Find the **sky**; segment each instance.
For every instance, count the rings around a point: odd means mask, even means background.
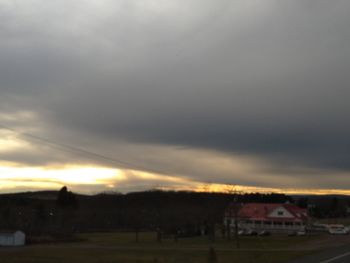
[[[350,32],[349,1],[345,0],[135,0],[0,0],[0,192],[57,189],[66,184],[76,192],[93,193],[104,191],[117,191],[124,192],[158,188],[169,189],[207,190],[224,189],[232,185],[248,190],[312,193],[350,193],[350,103]]]

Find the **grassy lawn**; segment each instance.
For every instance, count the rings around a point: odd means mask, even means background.
[[[210,246],[214,247],[217,253],[218,263],[229,263],[238,262],[242,263],[255,262],[270,263],[285,262],[293,258],[313,252],[302,250],[293,250],[294,245],[300,245],[314,237],[290,237],[282,236],[260,237],[242,237],[241,242],[241,250],[234,249],[234,242],[228,242],[219,238],[216,243],[211,243],[205,238],[192,238],[180,239],[177,243],[170,239],[165,239],[161,244],[155,243],[155,233],[140,233],[140,243],[135,243],[134,234],[130,233],[94,233],[92,234],[83,234],[79,236],[88,240],[80,243],[49,245],[38,245],[15,249],[0,248],[0,255],[1,263],[13,262],[44,263],[50,262],[55,263],[128,263],[174,263],[178,262],[187,263],[206,263]]]
[[[164,238],[161,244],[156,242],[156,233],[144,232],[139,234],[139,242],[135,243],[135,235],[132,233],[97,233],[83,234],[79,235],[80,238],[88,240],[88,243],[103,246],[114,246],[118,247],[122,246],[131,247],[145,247],[152,248],[150,247],[163,248],[196,248],[201,249],[211,246],[223,249],[228,249],[235,248],[235,240],[228,241],[218,237],[214,243],[209,241],[206,237],[182,238],[175,242],[173,238]],[[299,245],[304,242],[317,238],[314,236],[301,236],[289,237],[285,235],[272,235],[274,236],[260,237],[249,237],[245,236],[240,238],[240,247],[243,249],[278,249],[293,248],[294,245]]]
[[[147,262],[152,263],[159,262],[169,263],[173,262],[192,263],[206,263],[208,251],[190,250],[141,250],[137,249],[131,250],[111,250],[99,249],[77,248],[68,247],[64,248],[60,247],[34,247],[29,249],[13,251],[1,252],[1,262],[5,263],[9,262],[14,263],[20,262],[33,263],[72,263],[76,262],[87,263],[145,263]],[[293,251],[275,252],[251,252],[217,251],[218,262],[238,262],[242,263],[251,262],[285,262],[297,256],[304,255],[305,253]]]
[[[317,219],[318,223],[331,224],[342,224],[346,226],[350,226],[350,218],[329,218],[324,219],[319,219],[318,221]]]

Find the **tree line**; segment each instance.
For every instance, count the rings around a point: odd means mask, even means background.
[[[118,231],[134,231],[136,242],[140,231],[157,231],[157,239],[160,243],[163,238],[169,236],[175,238],[205,234],[213,241],[217,230],[217,226],[222,225],[225,209],[234,200],[240,203],[256,202],[265,203],[277,203],[294,202],[298,205],[308,207],[311,201],[300,198],[295,199],[284,194],[275,194],[249,193],[241,194],[233,192],[221,193],[178,191],[165,191],[155,190],[123,194],[119,193],[103,193],[91,196],[74,194],[64,187],[59,191],[38,195],[31,193],[0,195],[0,224],[3,229],[20,229],[31,235],[69,235],[79,232],[120,230]],[[333,201],[328,204],[337,209],[343,201]],[[318,205],[319,209],[326,212],[328,207]],[[333,213],[338,210],[332,209]],[[323,204],[328,202],[320,202]]]

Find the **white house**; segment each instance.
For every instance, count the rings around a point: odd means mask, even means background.
[[[21,231],[1,231],[0,234],[0,246],[21,246],[25,245],[25,233]]]
[[[283,232],[304,230],[310,219],[306,209],[300,208],[292,204],[278,204],[256,203],[247,203],[239,207],[237,212],[235,209],[238,209],[233,205],[229,206],[225,214],[225,224],[234,227],[235,218],[237,218],[239,229],[264,230],[275,232]]]

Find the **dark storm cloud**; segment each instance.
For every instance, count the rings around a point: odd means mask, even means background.
[[[2,111],[29,110],[39,115],[41,134],[112,154],[104,144],[117,145],[120,140],[135,144],[167,145],[216,151],[234,155],[255,156],[267,161],[272,165],[268,169],[272,175],[277,170],[280,179],[301,177],[306,172],[290,172],[295,166],[320,171],[349,171],[350,123],[349,89],[350,47],[350,20],[347,11],[350,7],[349,1],[204,1],[194,0],[181,3],[174,1],[121,1],[114,1],[75,1],[33,1],[15,6],[9,1],[0,1],[0,84]],[[308,178],[317,178],[320,173],[307,173]],[[257,178],[250,178],[248,183],[253,185]],[[83,142],[82,137],[90,138],[89,143]]]

